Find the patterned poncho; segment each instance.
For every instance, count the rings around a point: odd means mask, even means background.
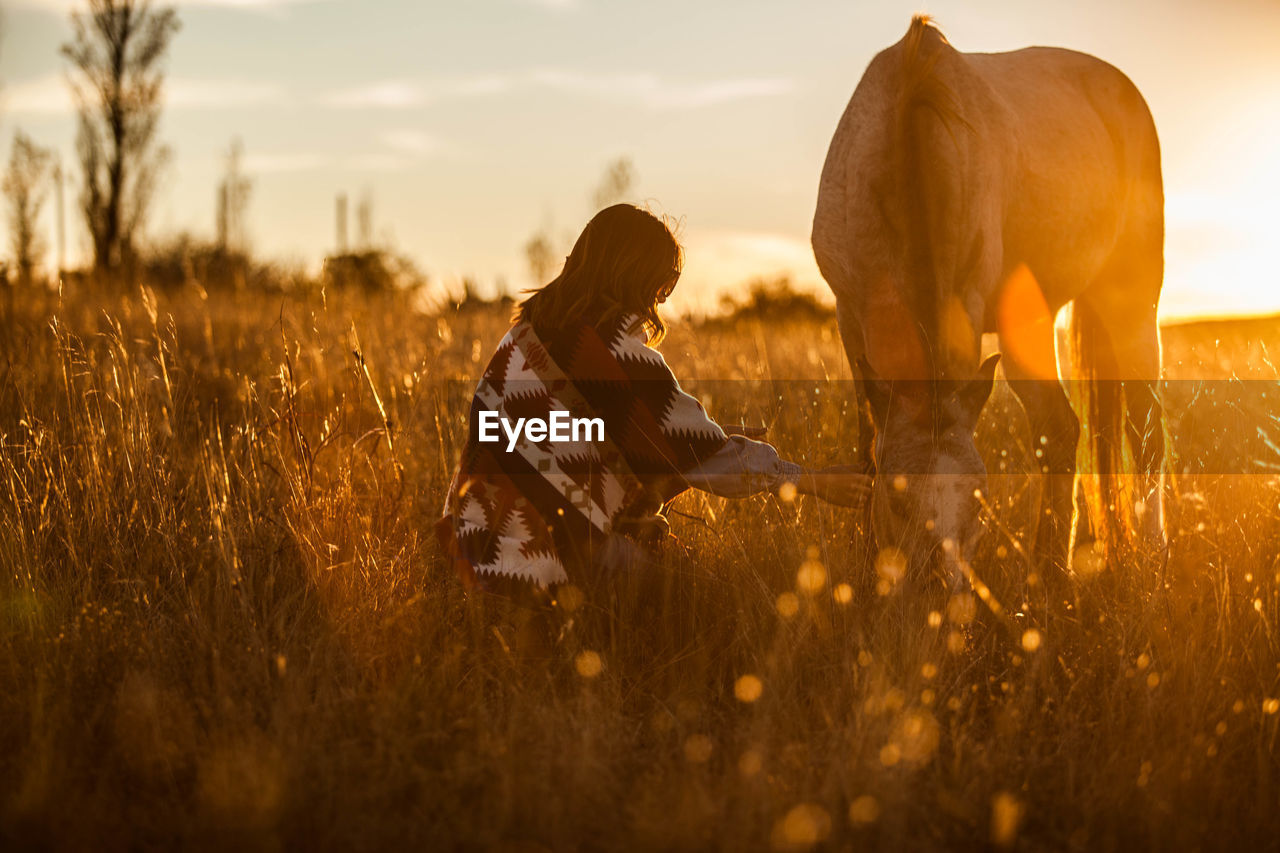
[[[565,566],[587,563],[594,548],[632,517],[651,516],[663,503],[688,485],[680,476],[724,448],[729,439],[696,399],[685,393],[660,354],[646,344],[646,336],[635,315],[611,324],[560,331],[552,338],[541,340],[528,323],[517,323],[500,342],[477,387],[471,408],[468,438],[436,531],[465,583],[474,582],[476,574],[520,577],[544,587],[570,579]],[[517,418],[548,418],[552,411],[566,411],[574,418],[600,418],[604,425],[604,440],[586,440],[585,430],[572,442],[530,441],[523,434],[509,451],[507,434],[499,430],[499,442],[480,442],[480,417],[487,410],[515,422]]]

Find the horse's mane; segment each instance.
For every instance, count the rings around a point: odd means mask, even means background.
[[[931,233],[929,172],[949,165],[936,162],[935,153],[923,149],[928,140],[926,123],[940,124],[955,142],[957,129],[972,130],[972,126],[961,113],[954,89],[936,72],[939,59],[952,48],[942,32],[927,14],[915,14],[901,46],[898,85],[889,150],[901,186],[906,229],[904,235],[908,261],[906,290],[918,321],[926,325],[923,344],[932,351],[936,366],[939,317],[952,282],[939,280],[932,248],[936,235]]]

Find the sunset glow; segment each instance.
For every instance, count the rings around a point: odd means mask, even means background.
[[[482,289],[522,289],[533,283],[522,250],[531,233],[544,229],[559,251],[592,212],[592,190],[608,163],[625,156],[635,166],[634,196],[682,222],[689,263],[673,307],[705,309],[752,278],[790,275],[802,287],[825,291],[807,243],[817,179],[832,125],[873,53],[898,38],[916,3],[894,2],[867,7],[831,2],[746,5],[719,0],[697,6],[660,2],[621,7],[584,0],[494,0],[456,5],[255,0],[181,2],[183,27],[173,47],[161,136],[174,152],[152,219],[152,236],[212,235],[214,188],[233,137],[244,141],[246,173],[254,181],[248,217],[255,252],[316,268],[334,243],[333,206],[337,193],[371,200],[373,240],[407,253],[441,286],[472,277]],[[1009,50],[1032,44],[1059,45],[1096,53],[1122,68],[1144,91],[1161,132],[1168,203],[1167,280],[1161,313],[1166,317],[1280,310],[1272,237],[1279,216],[1280,169],[1273,156],[1280,75],[1272,37],[1280,23],[1280,7],[1268,2],[1162,3],[1005,4],[955,1],[926,4],[960,50]],[[8,129],[20,128],[58,152],[72,177],[74,122],[58,46],[69,37],[68,0],[16,0],[6,11],[0,57],[0,107]],[[68,235],[69,263],[85,257],[88,244],[73,216]],[[65,201],[74,210],[73,182]],[[44,225],[53,232],[51,204]]]

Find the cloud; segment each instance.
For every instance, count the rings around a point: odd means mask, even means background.
[[[424,102],[425,96],[421,86],[402,80],[387,80],[363,86],[338,90],[322,97],[320,101],[323,105],[340,108],[377,108],[400,109],[419,105]]]
[[[808,239],[785,234],[766,232],[713,230],[691,232],[688,236],[688,262],[685,272],[714,270],[731,284],[741,283],[753,277],[791,273],[815,282],[821,281]]]
[[[634,98],[654,109],[691,109],[744,99],[782,95],[791,91],[794,87],[790,79],[775,77],[730,78],[699,83],[667,83],[651,73],[613,74],[591,74],[558,70],[540,69],[530,73],[529,78],[534,84],[554,90],[608,96],[622,96]]]
[[[739,100],[784,95],[795,89],[792,80],[780,77],[754,77],[730,78],[701,82],[671,82],[648,72],[598,74],[560,69],[541,68],[515,74],[498,74],[427,81],[389,79],[327,93],[318,100],[322,105],[339,108],[366,108],[405,109],[443,100],[487,96],[538,89],[594,97],[618,97],[638,102],[652,109],[695,109]]]
[[[74,103],[68,84],[61,75],[48,75],[43,77],[21,81],[4,87],[0,92],[0,100],[5,112],[22,115],[41,116],[68,115],[74,111]]]
[[[321,96],[318,102],[324,106],[347,109],[375,108],[390,109],[405,109],[445,99],[466,98],[499,94],[510,90],[513,86],[512,78],[502,75],[481,75],[465,78],[449,78],[426,82],[417,82],[400,78],[372,82],[364,85],[337,90]]]
[[[366,172],[390,172],[402,170],[411,166],[412,161],[398,154],[383,152],[368,152],[352,155],[341,162],[341,168],[351,171]]]
[[[340,155],[332,155],[306,150],[296,151],[252,152],[245,155],[244,170],[249,176],[322,171],[375,172],[393,172],[411,169],[425,152],[433,149],[420,147],[426,139],[414,139],[410,130],[400,142],[406,143],[396,150],[371,150]],[[393,138],[399,138],[400,132],[393,131],[389,135]],[[381,140],[385,145],[388,141],[388,134],[384,134]],[[436,145],[432,138],[431,145]]]
[[[275,7],[298,5],[319,2],[319,0],[168,0],[175,5],[182,6],[216,6],[249,9],[265,9]]]
[[[790,276],[799,289],[815,292],[826,302],[832,298],[819,272],[807,239],[781,233],[722,230],[691,230],[685,235],[686,261],[674,302],[677,309],[712,310],[722,295],[740,295],[753,279]]]
[[[273,174],[312,171],[330,166],[332,162],[329,157],[313,152],[300,151],[296,152],[251,152],[246,155],[244,161],[244,172],[249,175]]]
[[[593,74],[569,70],[544,68],[532,70],[524,75],[525,84],[563,92],[589,94],[623,94],[633,97],[645,97],[657,90],[660,84],[656,76],[650,73],[604,74]]]
[[[200,110],[258,106],[285,102],[288,94],[278,85],[241,80],[222,80],[174,77],[166,81],[164,91],[164,106],[172,110]],[[38,116],[60,116],[74,114],[75,104],[67,78],[59,74],[51,74],[18,82],[0,89],[0,103],[5,111],[15,115]]]
[[[392,129],[381,134],[380,141],[386,146],[398,152],[411,155],[422,156],[439,151],[442,146],[440,140],[436,137],[423,131],[411,129]]]
[[[243,80],[221,80],[182,78],[172,78],[166,82],[165,93],[166,106],[173,109],[205,109],[255,106],[281,103],[287,100],[287,93],[279,85]]]
[[[169,0],[164,4],[184,7],[218,7],[260,12],[274,12],[283,7],[319,2],[321,0]],[[10,7],[42,10],[62,15],[85,9],[84,0],[10,0]]]
[[[688,109],[747,99],[784,95],[792,91],[793,85],[790,80],[783,78],[744,78],[714,81],[681,89],[660,90],[651,98],[653,106]]]
[[[513,82],[508,76],[499,74],[488,74],[462,78],[457,78],[435,82],[431,89],[431,93],[436,97],[463,97],[499,94],[510,90],[513,86]]]

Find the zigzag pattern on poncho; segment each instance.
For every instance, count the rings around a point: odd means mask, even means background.
[[[500,342],[477,387],[471,408],[468,439],[446,500],[444,524],[451,526],[457,554],[476,573],[520,577],[544,586],[569,580],[566,564],[576,564],[610,533],[615,523],[638,506],[651,511],[684,488],[679,477],[723,448],[728,438],[695,398],[684,392],[662,356],[648,345],[637,318],[631,315],[607,327],[582,326],[541,340],[527,323],[517,323]],[[573,418],[599,418],[604,421],[605,441],[529,442],[524,435],[509,453],[506,438],[497,444],[479,442],[479,413],[494,410],[504,418],[548,418],[550,411],[568,411]]]

